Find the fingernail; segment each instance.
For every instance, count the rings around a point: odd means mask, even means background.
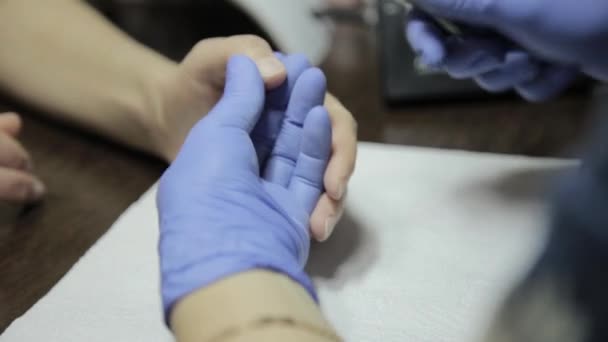
[[[267,57],[258,61],[257,64],[260,73],[263,78],[268,77],[274,76],[277,74],[282,72],[284,68],[283,64],[275,57]]]
[[[326,219],[325,224],[325,230],[324,235],[320,242],[322,242],[326,241],[331,235],[332,234],[339,219],[339,217],[334,216],[330,216]]]
[[[45,194],[46,190],[46,188],[43,183],[37,180],[35,180],[32,186],[31,193],[33,199],[39,199]]]

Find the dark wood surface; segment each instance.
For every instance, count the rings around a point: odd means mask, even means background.
[[[160,162],[119,147],[87,134],[43,119],[41,113],[20,109],[25,117],[25,130],[21,140],[34,158],[37,172],[49,187],[50,193],[42,204],[29,208],[2,206],[2,218],[0,230],[0,332],[13,320],[22,314],[52,287],[99,237],[103,235],[120,214],[158,178],[165,166]],[[330,88],[355,115],[359,123],[361,140],[389,143],[542,156],[565,155],[575,146],[585,124],[589,96],[582,94],[569,95],[551,103],[531,105],[517,99],[448,104],[431,104],[391,109],[384,108],[380,98],[374,35],[370,29],[354,26],[341,25],[337,31],[332,53],[324,66],[328,76]],[[0,109],[19,109],[8,100],[0,101]]]

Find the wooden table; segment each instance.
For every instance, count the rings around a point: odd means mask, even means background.
[[[44,295],[112,224],[122,212],[158,178],[165,166],[159,162],[68,127],[42,119],[40,114],[30,110],[21,109],[25,117],[25,129],[22,140],[36,162],[36,171],[47,184],[50,192],[43,204],[29,208],[4,207],[0,231],[0,332]],[[398,109],[385,109],[380,100],[374,36],[370,30],[354,26],[339,26],[332,54],[324,65],[329,79],[329,87],[352,111],[359,122],[361,140],[368,141],[542,156],[564,154],[581,133],[589,100],[585,94],[571,95],[547,104],[531,105],[515,99],[454,104],[421,105]],[[0,100],[5,109],[20,109],[7,100]]]

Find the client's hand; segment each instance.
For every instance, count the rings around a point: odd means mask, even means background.
[[[314,296],[314,289],[303,268],[308,256],[310,243],[309,218],[323,190],[323,177],[331,152],[331,123],[326,110],[322,106],[325,94],[325,77],[318,69],[310,68],[302,72],[295,83],[291,82],[266,96],[263,81],[253,61],[242,55],[230,59],[227,70],[225,90],[221,99],[208,115],[194,126],[177,158],[161,179],[157,201],[159,212],[161,233],[159,248],[161,263],[163,303],[167,317],[176,301],[193,291],[236,273],[258,268],[273,270],[287,275],[301,284]],[[287,103],[286,111],[280,108]]]

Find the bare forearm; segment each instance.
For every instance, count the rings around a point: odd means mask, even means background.
[[[173,330],[179,342],[202,341],[270,341],[287,341],[334,342],[339,340],[308,293],[296,283],[285,276],[267,271],[252,271],[236,275],[193,293],[182,300],[174,308],[171,321]]]
[[[150,132],[143,117],[155,109],[155,83],[176,67],[173,63],[129,38],[83,2],[75,0],[2,0],[0,4],[0,43],[2,47],[0,54],[0,86],[3,90],[28,103],[38,107],[60,119],[73,122],[136,148],[155,153],[154,147],[148,144]]]

